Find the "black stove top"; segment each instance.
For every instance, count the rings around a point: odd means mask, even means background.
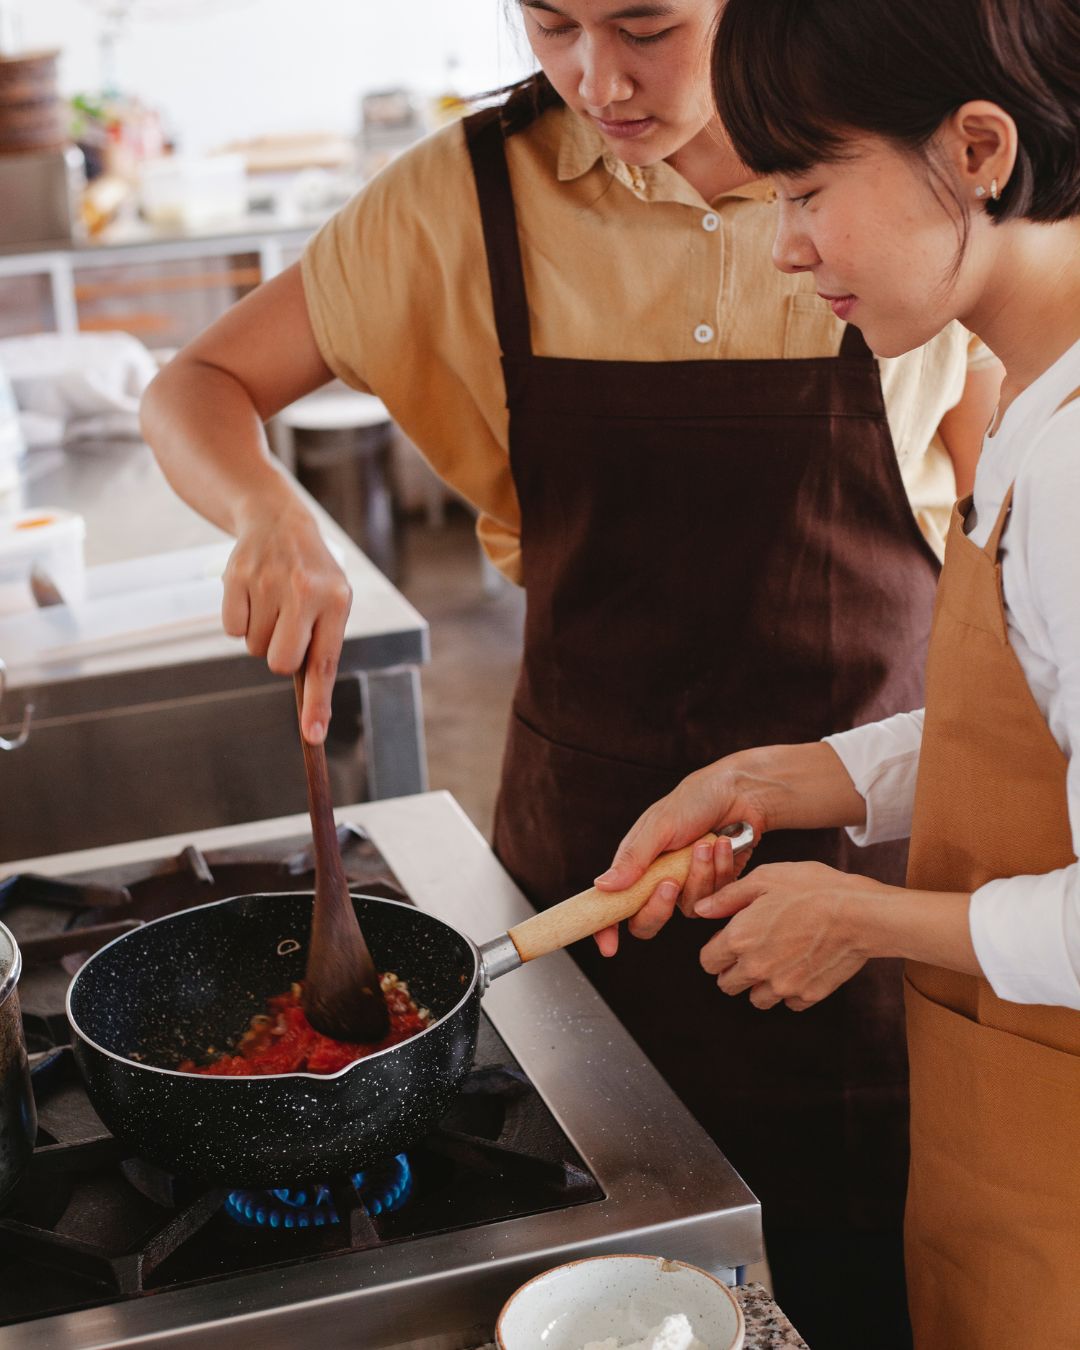
[[[15,877],[0,883],[0,916],[21,944],[25,968],[19,986],[39,1117],[37,1146],[26,1173],[0,1215],[0,1326],[215,1280],[258,1269],[283,1267],[597,1200],[602,1191],[487,1018],[482,1016],[475,1065],[438,1129],[410,1151],[354,1177],[298,1177],[293,1186],[270,1193],[211,1188],[169,1175],[131,1154],[110,1135],[89,1104],[75,1068],[63,1006],[69,976],[92,951],[139,921],[236,894],[311,889],[312,859],[304,840],[287,839],[252,850],[223,850],[204,856],[189,847],[176,858],[64,879]],[[340,832],[352,890],[407,899],[375,847],[354,827]]]

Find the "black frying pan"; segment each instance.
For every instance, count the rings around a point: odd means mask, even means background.
[[[664,876],[685,877],[690,849],[661,857],[633,889],[613,895],[590,890],[528,920],[482,948],[441,920],[400,902],[354,896],[357,914],[378,968],[405,979],[417,1003],[432,1010],[432,1023],[419,1035],[329,1075],[295,1073],[275,1076],[209,1077],[176,1069],[184,1059],[204,1060],[210,1047],[226,1051],[273,997],[304,977],[313,898],[310,893],[253,895],[223,900],[153,921],[114,940],[87,960],[68,988],[67,1013],[75,1035],[74,1050],[91,1102],[109,1129],[141,1156],[179,1175],[237,1186],[284,1186],[305,1178],[347,1173],[399,1152],[429,1132],[443,1115],[473,1060],[482,992],[491,979],[634,913]],[[749,826],[727,827],[736,850],[753,843]]]

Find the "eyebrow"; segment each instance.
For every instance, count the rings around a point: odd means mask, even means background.
[[[641,3],[627,6],[604,16],[600,22],[606,22],[629,19],[641,19],[670,16],[675,13],[675,6],[663,3]],[[543,10],[566,18],[570,17],[546,0],[521,0],[525,7]]]

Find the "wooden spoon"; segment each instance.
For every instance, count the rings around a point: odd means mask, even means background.
[[[316,1031],[340,1041],[369,1044],[381,1041],[389,1031],[389,1015],[381,989],[380,979],[360,928],[349,892],[336,833],[325,748],[308,743],[301,730],[315,858],[315,895],[311,935],[301,1002],[305,1014]],[[298,716],[302,712],[304,692],[304,670],[294,676]]]

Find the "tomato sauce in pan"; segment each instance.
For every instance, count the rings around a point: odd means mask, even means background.
[[[218,1054],[208,1063],[199,1066],[189,1058],[178,1066],[181,1071],[213,1076],[253,1076],[282,1074],[302,1071],[331,1074],[362,1058],[406,1040],[424,1030],[431,1020],[430,1012],[417,1007],[405,983],[388,973],[381,976],[381,983],[390,1016],[390,1029],[384,1040],[370,1044],[340,1042],[316,1032],[307,1020],[300,1003],[302,985],[294,984],[289,991],[268,1000],[268,1013],[252,1017],[250,1029],[241,1037],[235,1053]]]

